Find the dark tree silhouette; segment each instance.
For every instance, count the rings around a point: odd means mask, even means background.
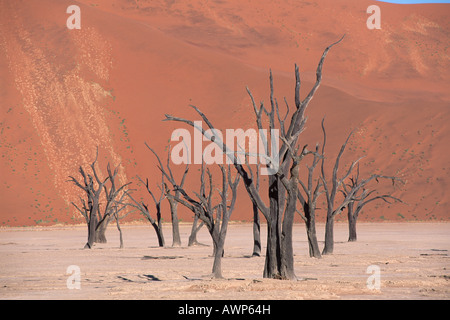
[[[199,230],[204,226],[204,222],[200,220],[200,224],[199,222],[199,218],[197,214],[194,214],[192,227],[191,229],[191,233],[188,240],[188,246],[202,245],[204,244],[199,243],[197,239],[197,235]]]
[[[173,196],[170,191],[164,190],[166,193],[166,197],[169,202],[171,211],[172,223],[173,242],[172,246],[181,246],[181,240],[179,230],[179,221],[177,211],[179,200],[181,196],[180,190],[175,190]],[[204,224],[204,222],[198,223],[198,216],[194,214],[194,219],[191,231],[188,242],[188,246],[191,246],[199,244],[196,237],[198,232]],[[174,175],[170,166],[170,148],[169,146],[168,151],[166,167],[165,171],[163,172],[163,178],[164,180],[164,172],[167,172],[167,176],[171,181],[175,181]],[[181,188],[183,188],[189,168],[189,164],[187,163],[180,182],[178,185]],[[157,160],[160,168],[164,168],[164,167],[157,153],[145,142],[146,147],[153,153]]]
[[[253,249],[252,256],[257,256],[259,257],[261,253],[261,246],[260,225],[260,219],[258,207],[256,203],[252,203],[253,217]],[[256,189],[259,193],[260,183],[260,175],[259,171],[260,169],[260,165],[259,162],[256,166],[256,180],[255,185]],[[252,174],[253,174],[251,170],[250,172]]]
[[[107,168],[108,177],[101,179],[97,172],[96,164],[98,156],[98,149],[97,147],[96,157],[90,166],[92,174],[85,171],[81,165],[79,171],[82,178],[80,183],[76,178],[69,176],[71,182],[84,191],[85,198],[80,197],[81,208],[77,206],[73,201],[72,204],[85,218],[88,226],[88,240],[84,248],[92,248],[94,243],[106,243],[107,241],[105,234],[108,224],[115,219],[120,233],[121,231],[119,224],[119,213],[126,208],[128,204],[124,202],[124,195],[125,189],[131,182],[118,187],[116,180],[119,169],[119,165],[112,171],[109,162]],[[105,204],[101,206],[101,200],[105,200]],[[120,245],[123,246],[123,240]],[[102,192],[104,195],[102,199]]]
[[[234,208],[237,196],[237,188],[241,177],[238,175],[233,179],[231,175],[231,170],[229,165],[227,170],[226,166],[219,165],[222,175],[222,188],[218,190],[221,202],[213,204],[213,178],[209,168],[205,170],[206,166],[202,163],[200,182],[200,193],[195,193],[197,199],[194,199],[169,176],[163,167],[159,167],[172,185],[174,191],[179,191],[183,197],[176,200],[190,210],[204,222],[208,230],[213,242],[213,251],[214,261],[212,271],[212,278],[222,278],[222,268],[221,263],[224,252],[224,247],[229,220]],[[167,186],[166,187],[166,195],[169,197],[174,197]],[[228,192],[229,188],[231,191],[231,200],[229,197]],[[206,180],[205,176],[205,172],[208,176]]]
[[[334,220],[336,215],[342,212],[343,209],[358,199],[357,195],[359,191],[364,189],[370,182],[374,180],[378,181],[379,179],[400,180],[396,177],[373,174],[366,179],[356,181],[353,185],[345,186],[345,182],[352,172],[354,168],[362,158],[362,157],[352,162],[348,169],[341,178],[338,177],[338,172],[341,158],[350,139],[354,131],[352,131],[347,138],[341,147],[339,152],[336,158],[332,172],[331,181],[327,181],[327,178],[324,167],[325,159],[325,155],[322,159],[321,166],[321,179],[323,184],[324,192],[326,196],[327,209],[325,233],[325,245],[322,254],[332,254],[334,249]],[[325,154],[326,138],[326,134],[324,124],[322,120],[323,139],[322,152],[323,156]],[[344,195],[343,199],[337,200],[335,195],[341,191]]]
[[[322,193],[322,187],[321,180],[318,176],[314,181],[314,171],[323,156],[319,152],[319,145],[317,144],[314,152],[310,152],[313,154],[313,160],[311,166],[307,166],[308,173],[306,183],[299,179],[299,184],[300,186],[298,192],[298,199],[304,212],[297,210],[298,213],[305,222],[310,256],[316,258],[321,258],[321,255],[318,243],[316,231],[316,221],[315,214],[317,207],[317,202],[319,197]],[[302,193],[303,190],[304,196]]]
[[[284,118],[280,118],[278,103],[274,97],[273,78],[270,71],[270,111],[266,108],[263,102],[257,107],[254,99],[249,89],[246,88],[251,99],[258,129],[264,129],[262,125],[266,123],[262,118],[265,114],[268,118],[268,132],[276,128],[275,116],[277,117],[279,129],[286,142],[282,143],[278,150],[272,150],[278,159],[279,169],[268,177],[268,206],[264,201],[260,193],[257,189],[254,177],[249,166],[245,166],[237,161],[236,152],[232,150],[218,136],[214,141],[227,155],[233,163],[237,171],[242,178],[247,192],[253,204],[256,205],[267,221],[267,244],[263,277],[267,278],[294,279],[295,275],[291,273],[285,273],[293,263],[293,255],[285,250],[292,247],[292,236],[288,231],[293,220],[290,215],[291,207],[287,211],[285,205],[296,206],[292,201],[286,201],[286,196],[290,197],[282,182],[282,177],[288,179],[290,169],[291,157],[288,148],[293,148],[297,143],[299,134],[303,131],[306,122],[305,111],[311,100],[321,84],[323,64],[326,56],[331,48],[342,41],[343,37],[338,41],[332,44],[325,49],[316,70],[316,82],[303,101],[300,97],[300,76],[298,66],[295,66],[295,77],[296,81],[294,98],[295,104],[294,112],[290,116],[289,123],[285,122],[289,116],[289,107],[286,99],[287,112]],[[166,120],[183,122],[201,131],[205,137],[211,138],[210,134],[203,129],[198,127],[193,121],[166,114]],[[196,106],[191,106],[202,118],[212,131],[216,130],[207,117]],[[267,150],[268,161],[266,167],[273,170],[274,162]],[[282,226],[286,226],[286,233],[282,233]],[[267,135],[266,146],[268,141],[272,139],[272,134],[270,139]]]
[[[161,183],[158,187],[160,188],[160,194],[159,198],[156,198],[150,188],[148,179],[144,182],[138,175],[138,178],[143,185],[145,186],[147,191],[150,195],[153,201],[155,207],[156,215],[156,219],[153,218],[151,214],[147,204],[142,201],[140,202],[133,198],[130,192],[127,193],[128,196],[132,201],[131,205],[140,211],[144,216],[152,225],[157,235],[158,243],[160,247],[165,247],[165,241],[163,232],[162,225],[161,203],[164,198],[164,191],[163,187],[164,183],[164,176],[162,175],[161,179]]]
[[[172,230],[173,240],[172,245],[173,247],[177,246],[181,246],[181,241],[179,229],[178,208],[178,203],[177,199],[179,199],[181,195],[180,191],[175,191],[174,195],[170,197],[167,197],[170,206],[172,225]],[[168,149],[166,168],[172,180],[175,180],[170,166],[170,146]],[[187,164],[183,173],[180,184],[179,184],[181,188],[183,188],[187,174],[189,170],[188,164]],[[154,153],[158,160],[161,167],[162,165],[158,156],[147,144],[145,145]],[[197,229],[194,229],[196,236]]]
[[[382,200],[387,203],[391,204],[390,200],[403,203],[401,199],[395,197],[389,194],[377,195],[373,195],[377,190],[370,190],[366,188],[362,188],[359,192],[355,194],[354,200],[349,203],[347,207],[347,211],[349,231],[349,235],[348,242],[352,242],[357,241],[357,237],[356,226],[357,220],[364,206],[376,200]],[[345,198],[360,182],[360,174],[359,165],[358,163],[357,171],[355,175],[350,178],[350,182],[347,184],[343,184],[343,189],[341,190]]]

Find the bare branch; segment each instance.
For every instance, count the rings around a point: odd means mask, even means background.
[[[307,96],[301,103],[300,108],[303,109],[302,114],[307,106],[313,97],[315,93],[319,87],[321,83],[322,77],[322,71],[323,65],[325,58],[329,51],[334,45],[338,44],[344,39],[345,35],[345,33],[339,40],[332,44],[327,47],[324,51],[318,65],[316,72],[316,81],[313,87]]]
[[[259,193],[256,189],[252,179],[242,165],[240,164],[234,159],[233,163],[235,167],[238,172],[242,177],[246,188],[254,203],[257,204],[258,208],[266,218],[268,218],[269,212],[269,208],[264,203]],[[205,130],[196,126],[193,121],[188,120],[181,118],[171,116],[166,114],[165,117],[167,118],[162,121],[177,121],[185,123],[189,125],[198,130],[204,134]],[[214,142],[215,142],[224,150],[226,150],[227,155],[233,160],[229,155],[233,153],[230,150],[223,142],[219,142],[216,138]],[[206,118],[207,117],[196,108],[201,115]],[[212,125],[209,128],[214,129]],[[207,123],[211,124],[209,120]]]

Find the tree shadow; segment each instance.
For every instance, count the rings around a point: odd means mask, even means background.
[[[162,280],[153,275],[149,274],[145,274],[141,276],[140,274],[139,277],[146,279],[150,281],[162,281]]]
[[[184,258],[184,256],[146,256],[146,255],[142,257],[141,260],[149,260],[166,259],[173,259]]]
[[[150,274],[142,274],[144,275],[139,275],[136,277],[147,280],[145,281],[135,280],[118,275],[120,276],[118,276],[116,277],[124,281],[132,283],[146,283],[150,281],[162,281],[162,280],[155,276]]]

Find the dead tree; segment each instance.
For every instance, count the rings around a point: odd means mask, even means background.
[[[107,242],[105,234],[108,224],[116,219],[118,225],[120,219],[124,218],[128,213],[121,217],[119,215],[120,212],[129,206],[129,203],[125,202],[125,187],[131,184],[131,182],[125,184],[118,188],[117,189],[116,183],[116,179],[118,172],[119,166],[116,167],[112,173],[111,169],[109,163],[108,163],[107,167],[108,179],[110,187],[108,189],[108,184],[104,184],[104,188],[106,199],[106,203],[103,216],[100,220],[97,229],[97,242],[101,243],[105,243]],[[118,227],[120,234],[121,232],[120,227]],[[120,194],[120,198],[118,198]]]
[[[349,234],[348,242],[352,242],[357,241],[357,237],[356,226],[357,220],[364,206],[373,201],[378,200],[382,200],[387,203],[391,204],[390,200],[394,200],[394,202],[399,202],[403,203],[404,202],[400,199],[388,194],[378,195],[373,195],[377,190],[370,190],[362,187],[360,194],[355,194],[354,200],[349,203],[347,207],[348,218]],[[343,184],[343,189],[341,190],[345,198],[360,182],[360,178],[359,163],[358,165],[356,174],[350,179],[350,183],[346,184]]]
[[[298,147],[296,147],[294,151],[290,145],[289,148],[293,162],[290,171],[290,180],[288,181],[285,176],[281,179],[288,193],[288,205],[286,206],[286,210],[293,210],[297,212],[305,222],[309,247],[309,253],[311,257],[320,258],[321,256],[316,235],[315,218],[315,212],[318,198],[321,193],[321,185],[319,177],[314,185],[313,176],[314,170],[322,157],[322,155],[318,153],[319,147],[317,143],[315,151],[307,151],[307,145],[304,145],[300,154],[298,154]],[[299,178],[300,163],[303,158],[311,154],[314,156],[313,161],[311,166],[306,166],[308,170],[308,175],[306,184]],[[303,209],[303,213],[295,208],[295,203],[298,199]],[[288,143],[283,136],[281,139],[287,144]],[[301,190],[306,194],[303,197]]]
[[[151,224],[153,227],[156,233],[158,241],[158,245],[161,247],[165,247],[165,241],[162,226],[161,203],[164,198],[164,188],[163,190],[164,182],[164,177],[162,174],[161,183],[159,186],[161,193],[159,198],[157,199],[154,195],[150,188],[148,178],[145,183],[138,175],[138,178],[143,185],[145,186],[147,191],[150,195],[154,203],[156,214],[156,219],[153,218],[151,214],[147,204],[142,201],[140,202],[133,198],[132,193],[127,193],[132,202],[130,205],[138,209]]]
[[[222,268],[221,263],[224,252],[224,247],[229,220],[234,208],[237,196],[237,189],[240,179],[239,174],[232,180],[230,165],[227,170],[223,165],[219,165],[222,175],[222,187],[219,191],[221,201],[215,205],[213,202],[213,194],[214,188],[212,175],[209,168],[205,170],[206,166],[202,163],[200,182],[200,193],[195,193],[197,199],[192,198],[184,189],[177,185],[175,181],[166,173],[163,167],[160,168],[169,181],[172,185],[174,191],[179,191],[183,197],[176,200],[190,210],[204,222],[212,239],[213,245],[213,253],[214,259],[212,273],[212,278],[222,278]],[[173,197],[167,186],[166,193],[168,197]],[[228,193],[229,188],[232,194],[230,200]],[[205,172],[208,176],[207,181],[205,178]],[[205,182],[208,181],[208,189]]]
[[[175,190],[173,196],[170,192],[170,190],[165,190],[167,198],[169,202],[171,211],[172,224],[173,242],[172,246],[181,246],[181,240],[179,230],[179,222],[177,212],[178,205],[181,194],[180,190]],[[194,219],[191,231],[188,242],[188,246],[191,246],[199,244],[196,237],[198,232],[204,224],[202,221],[199,225],[198,222],[198,216],[194,214]],[[169,181],[175,181],[170,165],[170,148],[169,146],[167,158],[166,170]],[[187,174],[189,170],[189,166],[187,163],[184,172],[180,182],[178,185],[181,190],[184,185]],[[159,164],[159,168],[164,168],[162,163],[157,153],[145,142],[146,147],[154,154]],[[164,178],[164,172],[163,175]]]
[[[299,195],[299,168],[302,158],[309,153],[305,145],[299,156],[297,153],[298,149],[292,150],[292,148],[283,136],[282,140],[288,145],[292,160],[292,164],[290,170],[289,177],[282,174],[280,177],[281,181],[287,192],[286,204],[284,214],[284,218],[282,223],[281,236],[281,250],[282,254],[281,256],[282,262],[280,271],[280,275],[284,278],[291,279],[297,278],[294,271],[293,250],[292,239],[293,222],[295,213],[297,210],[296,206]]]
[[[114,204],[112,208],[113,212],[114,219],[116,222],[116,226],[119,232],[119,239],[120,243],[119,248],[123,248],[124,244],[123,243],[123,237],[122,230],[120,226],[120,222],[119,221],[127,216],[131,213],[135,211],[134,210],[130,210],[125,214],[121,216],[120,217],[119,213],[131,204],[124,202],[125,200],[124,199],[127,194],[125,190],[121,195],[119,201],[114,201]]]
[[[179,229],[178,208],[178,200],[181,196],[180,191],[176,190],[173,197],[167,197],[170,206],[172,226],[172,232],[173,238],[172,247],[181,246],[181,241]],[[168,149],[166,168],[172,180],[174,180],[173,174],[170,165],[170,146]],[[183,188],[187,174],[189,170],[188,164],[187,164],[184,171],[180,184],[179,184],[181,188]],[[147,147],[154,153],[158,160],[161,166],[162,166],[161,162],[157,154],[146,144]],[[196,235],[197,229],[195,229],[194,235]],[[196,242],[196,237],[195,240]]]
[[[253,215],[253,249],[252,256],[257,256],[259,257],[261,253],[261,246],[260,225],[260,219],[258,207],[256,203],[252,203]],[[260,175],[259,171],[260,167],[260,164],[257,164],[256,169],[256,189],[259,193],[260,183]],[[251,171],[249,173],[253,174]]]
[[[84,248],[92,248],[94,243],[106,243],[107,241],[105,234],[108,224],[115,219],[119,222],[119,213],[128,206],[124,201],[123,192],[126,192],[125,187],[131,183],[127,183],[117,188],[116,180],[119,169],[119,165],[112,172],[108,162],[107,168],[108,176],[102,180],[98,175],[96,165],[98,154],[97,148],[96,158],[90,166],[92,174],[87,173],[80,165],[79,171],[83,179],[81,184],[75,177],[69,176],[71,182],[84,191],[86,200],[80,196],[81,208],[77,206],[73,201],[72,204],[85,218],[88,226],[88,240]],[[104,192],[105,205],[101,207],[102,192]],[[106,185],[109,181],[109,187]]]
[[[172,247],[177,247],[181,246],[181,241],[179,229],[178,208],[178,203],[175,199],[180,197],[180,196],[179,192],[175,192],[175,194],[174,198],[168,197],[167,198],[169,202],[171,214],[172,230]]]
[[[282,272],[287,269],[285,264],[292,265],[294,256],[282,250],[290,246],[292,239],[289,234],[282,238],[282,219],[287,219],[285,225],[291,223],[290,217],[282,216],[285,211],[287,193],[281,182],[281,177],[288,177],[291,159],[288,149],[289,146],[294,147],[297,143],[299,134],[303,131],[306,122],[305,111],[311,100],[321,84],[323,63],[327,54],[332,47],[342,41],[344,37],[326,48],[319,62],[316,72],[316,82],[303,101],[300,97],[300,79],[299,68],[295,65],[295,77],[296,81],[294,98],[295,108],[287,124],[286,121],[289,115],[289,107],[286,99],[287,112],[283,119],[279,115],[278,103],[274,96],[272,73],[270,71],[270,111],[266,108],[262,101],[258,109],[249,88],[246,88],[251,99],[258,129],[263,130],[263,113],[269,118],[269,130],[276,129],[275,115],[277,115],[280,132],[288,143],[282,143],[278,150],[273,150],[272,155],[265,153],[269,160],[265,167],[276,171],[268,177],[268,206],[257,188],[250,168],[237,161],[234,150],[231,150],[218,136],[213,140],[229,157],[242,179],[247,192],[251,199],[252,203],[256,205],[267,221],[267,245],[263,277],[268,278],[288,279],[293,277]],[[212,136],[193,122],[193,121],[165,114],[165,121],[177,121],[185,123],[200,131],[207,139]],[[192,106],[207,124],[212,131],[217,130],[206,116],[197,107]],[[273,166],[279,163],[278,170]]]
[[[298,197],[297,197],[304,212],[297,210],[297,211],[305,223],[307,235],[310,257],[321,258],[321,255],[318,243],[316,229],[316,219],[315,214],[317,207],[317,202],[319,197],[322,193],[322,188],[321,179],[317,178],[314,182],[314,171],[323,156],[319,152],[319,145],[317,144],[314,152],[310,152],[313,154],[313,160],[311,166],[307,166],[308,174],[306,183],[299,179],[299,184]],[[301,191],[301,190],[303,190],[304,196]]]
[[[352,162],[345,174],[340,179],[338,176],[338,172],[341,158],[348,142],[353,133],[353,130],[342,145],[334,163],[331,180],[331,188],[327,180],[324,167],[325,157],[322,158],[321,167],[321,179],[323,184],[324,192],[326,196],[327,210],[325,233],[325,245],[322,254],[332,254],[334,249],[334,220],[336,215],[338,214],[351,203],[358,199],[357,193],[373,180],[384,179],[389,179],[393,181],[400,180],[396,177],[373,174],[368,178],[361,180],[349,187],[343,192],[344,196],[342,200],[337,202],[336,197],[337,193],[345,187],[345,182],[354,168],[362,158],[360,158]],[[326,135],[324,124],[322,120],[323,141],[322,154],[325,155]]]
[[[188,240],[188,246],[191,246],[200,245],[200,244],[197,239],[197,235],[200,229],[204,226],[204,223],[201,219],[199,224],[199,216],[196,214],[194,214],[192,227],[191,229],[191,233]]]
[[[119,216],[117,207],[115,207],[114,210],[114,216],[116,220],[116,225],[119,232],[119,236],[120,246],[119,246],[122,250],[123,246],[123,237],[122,232],[119,221]]]
[[[234,180],[232,179],[230,166],[228,166],[228,171],[224,166],[220,166],[222,173],[222,191],[219,192],[222,202],[217,207],[217,212],[215,218],[211,215],[200,214],[200,218],[204,221],[207,226],[213,241],[214,247],[214,262],[212,271],[214,278],[222,278],[222,270],[221,263],[224,252],[224,248],[228,224],[231,215],[234,209],[237,196],[237,188],[240,181],[240,177],[237,173]],[[228,192],[229,187],[231,190],[231,196],[230,203],[228,206],[228,201],[229,197]]]

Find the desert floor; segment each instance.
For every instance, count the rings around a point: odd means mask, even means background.
[[[300,281],[285,281],[262,278],[265,257],[250,257],[253,245],[251,224],[232,223],[229,227],[223,263],[223,280],[211,280],[208,276],[213,263],[211,240],[205,228],[200,231],[197,239],[206,246],[186,247],[191,225],[181,224],[183,247],[171,248],[171,227],[168,223],[164,228],[168,248],[158,248],[154,231],[150,225],[123,225],[124,248],[119,250],[119,233],[113,224],[107,232],[108,244],[98,244],[91,250],[82,250],[87,236],[87,228],[83,226],[71,226],[40,228],[0,228],[0,299],[7,299],[244,299],[450,299],[449,277],[450,223],[360,223],[358,227],[358,242],[347,243],[347,224],[337,223],[335,229],[335,254],[314,260],[308,256],[304,224],[294,225],[295,270]],[[371,265],[379,266],[381,283],[379,291],[367,288],[367,280],[372,274],[366,272]],[[80,289],[68,289],[67,282],[72,283],[67,269],[71,264],[80,267]],[[318,239],[323,239],[323,225],[318,225]],[[265,247],[265,224],[262,228],[263,254]]]

